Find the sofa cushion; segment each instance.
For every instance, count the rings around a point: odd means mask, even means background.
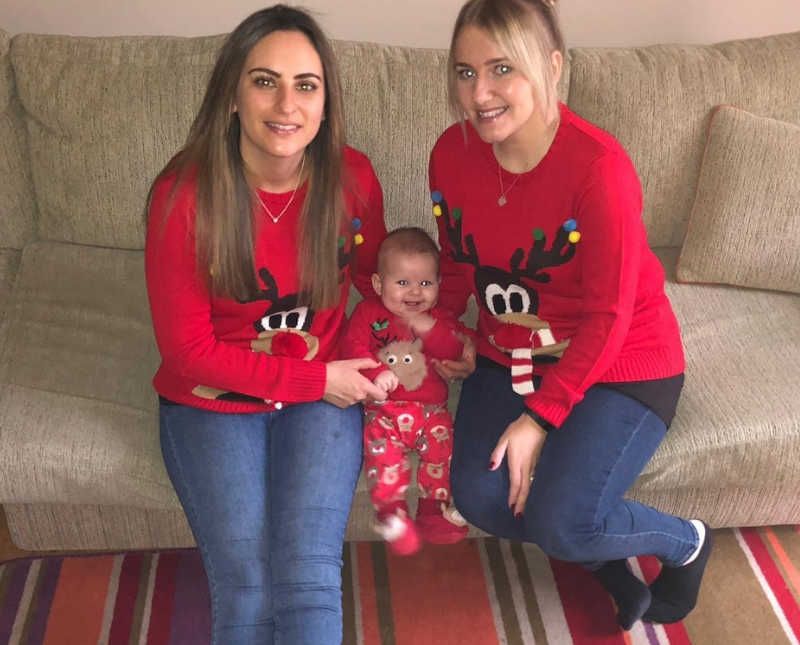
[[[9,57],[11,38],[9,34],[0,29],[0,248],[10,248],[21,249],[26,242],[33,238],[35,231],[35,206],[30,171],[30,162],[27,145],[27,137],[22,116],[22,111],[16,96],[14,77]]]
[[[143,224],[141,215],[150,181],[182,144],[200,102],[218,49],[225,36],[192,38],[142,37],[90,38],[25,34],[13,39],[12,58],[30,134],[34,181],[41,212],[40,236],[47,239],[137,250],[143,247]],[[427,179],[428,155],[436,138],[451,121],[447,109],[445,75],[446,51],[340,41],[333,43],[341,69],[349,143],[371,157],[384,189],[389,228],[407,224],[421,225],[433,232],[436,227],[430,215]],[[565,99],[570,70],[567,62],[560,87],[560,96]]]
[[[143,253],[36,241],[25,248],[13,292],[6,341],[0,357],[0,421],[4,448],[0,453],[0,487],[7,502],[59,502],[136,505],[162,507],[178,505],[161,460],[156,427],[156,396],[150,383],[158,362],[144,286]]]
[[[722,104],[736,105],[760,115],[800,124],[800,83],[788,81],[800,77],[800,32],[753,39],[734,41],[709,46],[669,45],[629,48],[579,48],[571,50],[571,80],[568,104],[580,115],[615,135],[629,152],[642,181],[644,192],[644,217],[651,246],[676,247],[682,243],[694,198],[708,123],[713,107]]]
[[[668,436],[632,490],[633,497],[645,499],[663,489],[701,491],[710,499],[718,492],[718,502],[713,506],[714,524],[728,526],[743,522],[742,509],[752,509],[760,491],[783,491],[778,496],[763,495],[756,506],[761,518],[783,518],[787,522],[793,515],[787,509],[791,504],[795,517],[800,505],[795,486],[800,476],[800,399],[797,395],[797,378],[800,356],[800,295],[709,285],[676,284],[675,275],[678,249],[658,251],[667,273],[666,289],[680,324],[687,357],[686,383]],[[680,495],[674,495],[671,500],[680,504]]]
[[[800,293],[800,126],[757,116],[736,108],[720,106],[712,118],[694,205],[677,268],[677,279],[682,282],[719,283]]]
[[[222,37],[179,38],[167,37],[92,38],[25,34],[13,38],[11,55],[29,134],[35,190],[40,210],[39,232],[41,238],[61,241],[131,249],[143,249],[144,236],[143,211],[149,185],[158,172],[182,144],[201,99],[209,73]]]

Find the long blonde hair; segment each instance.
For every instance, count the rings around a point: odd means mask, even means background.
[[[264,37],[275,31],[299,31],[308,37],[321,59],[325,86],[324,118],[316,136],[306,149],[306,165],[309,169],[308,187],[300,217],[297,264],[300,300],[315,309],[323,309],[339,302],[340,290],[337,242],[344,218],[344,204],[342,194],[342,159],[345,137],[341,86],[332,48],[315,20],[304,11],[279,4],[251,14],[230,33],[219,53],[200,108],[191,127],[184,147],[158,175],[174,173],[178,178],[176,185],[190,174],[196,178],[196,208],[195,221],[198,267],[213,294],[247,301],[260,292],[255,273],[252,207],[252,192],[246,180],[240,149],[240,126],[238,114],[233,110],[238,82],[246,59],[253,47]]]
[[[565,45],[555,8],[556,0],[469,0],[461,9],[456,20],[450,44],[448,64],[448,95],[451,112],[457,120],[464,120],[463,110],[457,98],[456,85],[457,79],[454,55],[456,40],[465,26],[472,25],[483,29],[504,53],[515,62],[533,87],[537,101],[544,106],[545,114],[551,113],[558,101],[552,74],[551,56],[554,51],[559,51],[564,57]]]

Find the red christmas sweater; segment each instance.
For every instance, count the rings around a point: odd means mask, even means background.
[[[339,358],[337,351],[351,279],[350,254],[356,253],[357,261],[353,282],[362,293],[371,293],[370,277],[376,267],[377,248],[385,235],[382,190],[368,158],[354,149],[346,148],[343,161],[344,193],[348,223],[341,239],[341,301],[337,307],[319,311],[297,305],[297,228],[300,211],[306,192],[306,184],[299,188],[290,206],[275,224],[260,208],[254,212],[254,259],[261,295],[249,302],[211,296],[196,268],[194,225],[195,185],[191,178],[181,182],[170,199],[176,177],[167,175],[158,181],[153,192],[145,251],[146,279],[154,330],[162,361],[152,383],[161,396],[178,403],[223,412],[258,412],[282,407],[286,404],[318,400],[323,396],[326,376],[325,362]],[[259,192],[273,213],[279,213],[287,203],[292,193],[274,194]]]
[[[501,364],[511,365],[514,332],[524,331],[534,355],[534,373],[543,376],[540,388],[525,396],[528,407],[558,427],[590,386],[600,382],[646,381],[678,375],[684,371],[684,359],[678,324],[664,291],[664,269],[649,248],[641,215],[643,194],[634,168],[622,146],[610,135],[582,119],[562,104],[560,125],[549,151],[533,170],[518,176],[502,171],[507,203],[500,207],[499,167],[490,144],[484,143],[468,123],[465,135],[458,123],[442,133],[430,156],[429,177],[442,250],[442,286],[439,303],[459,316],[464,310],[468,296],[473,293],[479,306],[478,352]]]
[[[401,318],[391,313],[376,296],[372,296],[357,304],[351,315],[343,341],[343,356],[350,358],[371,357],[383,363],[380,367],[361,371],[371,381],[381,372],[390,369],[397,375],[401,384],[387,397],[396,401],[416,401],[428,404],[444,404],[448,399],[448,386],[431,365],[431,359],[457,359],[461,356],[463,344],[454,332],[471,333],[448,313],[435,307],[428,313],[437,320],[432,329],[418,338]]]

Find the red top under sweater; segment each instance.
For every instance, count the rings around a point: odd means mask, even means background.
[[[534,169],[520,176],[506,195],[507,203],[499,207],[500,187],[497,162],[490,144],[484,143],[467,122],[466,141],[460,124],[453,125],[442,134],[431,153],[429,175],[442,252],[440,305],[460,315],[471,292],[479,303],[478,352],[501,364],[510,365],[510,357],[491,344],[488,338],[501,326],[496,316],[511,312],[538,317],[537,326],[549,327],[552,343],[570,342],[558,362],[542,363],[551,357],[535,360],[535,373],[544,375],[540,389],[526,396],[526,405],[557,427],[594,383],[652,380],[677,375],[684,371],[684,359],[678,324],[665,294],[663,268],[648,246],[641,216],[642,194],[635,170],[622,146],[610,135],[582,119],[562,104],[560,125],[549,151]],[[517,176],[503,171],[503,187],[508,189]]]
[[[297,225],[307,186],[299,187],[292,203],[276,224],[260,209],[254,213],[255,265],[262,294],[254,301],[242,303],[232,299],[211,297],[196,269],[194,227],[195,182],[187,180],[175,191],[173,205],[165,218],[166,205],[176,177],[167,175],[158,181],[153,193],[145,252],[146,277],[154,330],[162,360],[153,382],[158,394],[177,403],[223,412],[255,412],[279,408],[285,404],[318,400],[323,396],[326,376],[325,362],[338,358],[337,349],[351,279],[349,266],[343,267],[340,305],[318,312],[297,305]],[[370,277],[376,267],[377,248],[385,235],[382,190],[368,158],[359,152],[346,147],[343,166],[346,212],[350,221],[341,241],[357,255],[355,286],[364,293],[371,293]],[[258,191],[273,213],[280,213],[292,193],[276,195]],[[298,357],[314,352],[313,361]]]
[[[402,383],[389,395],[388,400],[441,404],[446,402],[448,397],[448,387],[432,366],[431,359],[458,359],[461,355],[464,343],[453,333],[459,331],[468,335],[469,331],[448,313],[436,308],[427,312],[437,320],[433,327],[426,334],[419,336],[421,346],[411,349],[410,344],[416,336],[401,318],[390,312],[377,297],[373,296],[359,303],[351,315],[343,341],[343,356],[349,358],[366,357],[380,359],[379,352],[386,347],[399,363],[392,369]],[[372,381],[379,374],[389,368],[384,364],[377,368],[361,370],[363,374]],[[424,359],[421,364],[414,359]]]

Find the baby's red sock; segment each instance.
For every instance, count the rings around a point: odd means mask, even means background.
[[[468,531],[468,527],[454,524],[443,515],[444,502],[431,499],[420,499],[417,511],[416,526],[423,541],[434,544],[452,544],[458,542],[464,538]]]
[[[392,552],[399,555],[410,555],[418,551],[421,545],[419,535],[413,522],[409,517],[407,505],[403,502],[398,502],[382,509],[378,512],[376,525],[374,529],[387,543]]]

